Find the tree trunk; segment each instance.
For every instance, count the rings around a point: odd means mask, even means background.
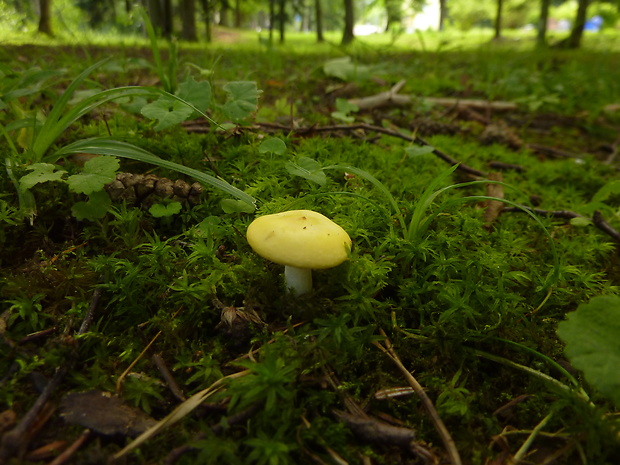
[[[206,41],[211,43],[212,39],[212,15],[211,0],[200,0],[205,20],[205,27]]]
[[[284,43],[285,39],[285,35],[286,13],[286,0],[279,0],[279,11],[278,15],[279,25],[280,43]]]
[[[273,41],[273,35],[274,25],[276,20],[275,7],[275,1],[277,0],[269,0],[269,43],[271,44]]]
[[[162,3],[158,0],[147,0],[146,4],[150,21],[154,29],[157,36],[162,36],[164,33],[164,25]]]
[[[342,40],[342,44],[345,45],[349,44],[353,41],[354,37],[353,29],[354,27],[354,9],[353,0],[344,0],[345,17],[343,35]]]
[[[549,9],[551,0],[541,0],[541,5],[537,36],[537,46],[542,47],[546,46],[546,38],[547,26],[549,15]]]
[[[587,9],[589,5],[590,0],[578,0],[578,8],[575,20],[575,23],[567,40],[565,44],[564,44],[566,48],[570,48],[572,49],[579,48],[583,34],[584,29],[587,16]]]
[[[182,39],[189,41],[196,41],[197,39],[196,23],[195,14],[195,0],[181,0],[180,7],[181,7],[182,31]]]
[[[39,0],[40,15],[39,20],[38,28],[38,32],[45,34],[49,36],[54,36],[51,23],[51,0]]]
[[[132,1],[130,0],[125,0],[125,9],[127,14],[131,13],[133,5]]]
[[[444,30],[446,17],[447,15],[447,0],[439,0],[440,15],[439,16],[439,30],[442,31]]]
[[[323,31],[322,8],[321,0],[315,0],[315,8],[316,22],[317,42],[324,42]]]
[[[501,35],[502,22],[503,0],[496,0],[497,2],[496,16],[495,25],[495,32],[494,39],[496,40],[500,39]]]
[[[164,37],[169,38],[173,35],[173,19],[172,0],[163,0],[163,33]]]
[[[219,25],[226,27],[230,25],[229,21],[229,17],[230,5],[228,1],[229,0],[221,0],[220,16],[219,21]]]
[[[236,0],[235,3],[235,17],[234,24],[235,28],[241,28],[242,24],[242,20],[243,18],[241,8],[241,0]]]

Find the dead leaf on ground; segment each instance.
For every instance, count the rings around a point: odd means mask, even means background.
[[[136,437],[158,422],[138,409],[127,405],[119,398],[108,393],[97,390],[91,390],[84,392],[72,392],[64,396],[61,402],[61,416],[69,423],[79,425],[105,435],[122,435],[132,437]]]

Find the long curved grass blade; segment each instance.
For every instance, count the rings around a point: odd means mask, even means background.
[[[353,166],[335,164],[337,165],[330,165],[323,168],[323,170],[334,169],[350,172],[362,177],[372,183],[380,192],[384,194],[390,204],[403,231],[406,231],[406,225],[405,220],[400,210],[400,209],[393,196],[383,183],[369,173],[363,170]]]
[[[144,432],[116,454],[112,457],[115,460],[125,455],[138,447],[162,430],[180,420],[192,411],[208,398],[223,389],[226,381],[230,379],[240,378],[250,373],[251,370],[244,370],[244,371],[232,374],[219,379],[212,384],[207,388],[198,392],[180,404],[169,414],[153,426]]]
[[[53,154],[56,159],[70,154],[81,153],[104,155],[109,155],[133,160],[151,164],[164,168],[173,170],[187,175],[202,183],[207,184],[219,189],[228,194],[256,208],[257,199],[244,192],[225,181],[205,173],[168,160],[163,159],[141,148],[129,143],[106,138],[91,138],[77,141],[62,148]]]

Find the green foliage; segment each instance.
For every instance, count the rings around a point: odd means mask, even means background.
[[[281,155],[285,153],[287,148],[285,142],[281,139],[277,137],[269,137],[262,141],[258,148],[259,153],[273,153],[277,155]]]
[[[258,98],[261,92],[257,87],[256,82],[248,81],[232,81],[227,83],[223,86],[223,90],[227,93],[227,100],[222,107],[225,115],[235,123],[240,124],[247,122],[248,118],[256,112],[258,105]]]
[[[357,105],[350,103],[347,99],[338,98],[336,101],[336,111],[331,113],[332,118],[348,123],[354,122],[355,118],[356,117],[350,116],[350,113],[359,111],[359,107]]]
[[[600,391],[603,395],[611,399],[616,405],[620,406],[620,374],[617,369],[620,359],[620,297],[613,295],[607,296],[598,296],[579,306],[576,311],[568,314],[567,319],[558,325],[558,334],[566,343],[566,354],[573,365],[584,372],[587,381]]]

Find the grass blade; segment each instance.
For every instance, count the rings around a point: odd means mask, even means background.
[[[54,157],[57,159],[70,154],[81,153],[104,155],[109,155],[133,160],[151,164],[185,174],[204,184],[210,185],[254,207],[256,207],[257,199],[235,187],[223,180],[189,167],[163,159],[141,148],[129,143],[106,138],[92,138],[78,141],[64,147],[54,153]]]

